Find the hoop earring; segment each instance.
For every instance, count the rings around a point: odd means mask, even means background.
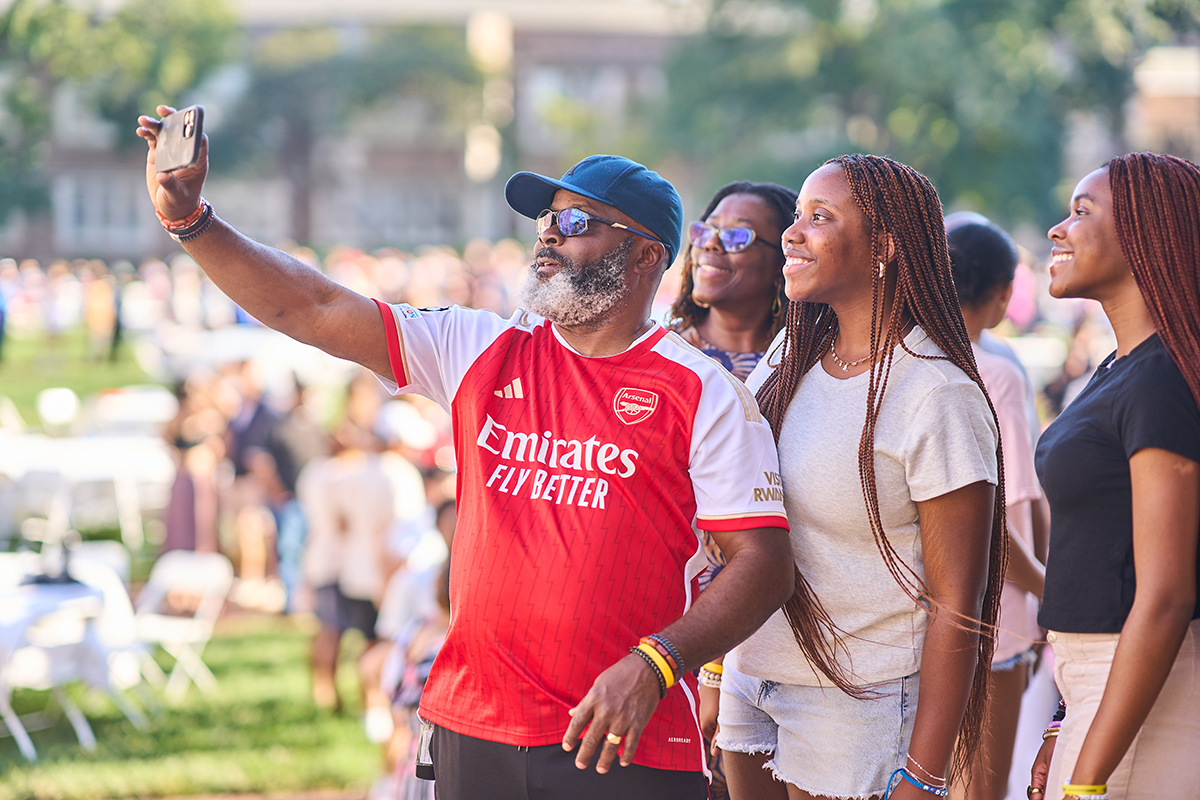
[[[702,302],[696,299],[693,294],[690,299],[693,304],[701,308],[705,309],[709,309],[711,304]]]
[[[782,305],[779,294],[778,288],[775,290],[774,299],[771,311],[771,315],[772,319],[777,319],[782,309]]]
[[[878,263],[878,274],[880,278],[884,277],[885,271],[885,266],[884,262],[880,261]]]

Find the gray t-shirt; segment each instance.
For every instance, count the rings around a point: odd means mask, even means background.
[[[783,420],[779,446],[783,490],[797,565],[835,624],[846,633],[839,658],[857,686],[902,678],[917,672],[928,614],[904,593],[888,571],[872,535],[859,474],[858,451],[865,418],[869,372],[845,380],[830,376],[819,363],[802,378]],[[997,483],[995,422],[980,388],[949,361],[918,359],[897,348],[875,432],[875,473],[881,520],[896,554],[924,579],[917,504],[981,480]],[[811,686],[832,684],[807,663],[781,610],[729,655],[726,662],[740,672],[776,682]],[[746,383],[756,392],[779,360],[782,332]],[[921,355],[945,355],[918,326],[904,339],[910,350]]]

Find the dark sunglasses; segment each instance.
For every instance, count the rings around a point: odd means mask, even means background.
[[[557,211],[546,209],[536,218],[537,233],[539,237],[552,226],[557,226],[560,232],[567,237],[571,237],[583,234],[588,230],[588,221],[592,220],[642,236],[653,241],[661,241],[657,238],[643,233],[620,223],[604,219],[575,208],[568,208]]]
[[[756,241],[756,232],[751,228],[735,226],[724,227],[719,229],[702,221],[693,221],[689,227],[689,238],[692,245],[701,248],[707,245],[711,237],[715,235],[726,253],[736,253],[745,249]]]

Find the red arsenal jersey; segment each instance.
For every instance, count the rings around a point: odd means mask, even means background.
[[[622,354],[594,359],[575,352],[544,318],[520,311],[507,321],[490,312],[463,309],[425,310],[381,304],[396,391],[425,394],[451,411],[458,468],[458,521],[450,575],[451,621],[446,641],[432,668],[421,703],[421,716],[459,734],[520,746],[541,746],[560,742],[569,724],[569,714],[601,672],[621,659],[644,636],[661,630],[689,610],[706,560],[694,527],[717,531],[786,526],[773,437],[748,389],[707,357],[657,325]],[[643,735],[634,761],[653,768],[701,771],[704,763],[695,681],[689,674],[662,700]]]

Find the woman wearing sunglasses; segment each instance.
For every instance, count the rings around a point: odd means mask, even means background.
[[[782,274],[784,257],[780,243],[781,232],[791,224],[797,192],[773,183],[733,182],[718,189],[699,219],[687,228],[690,245],[684,253],[680,294],[672,305],[670,329],[721,364],[743,382],[761,359],[767,347],[783,326],[788,305]],[[701,730],[710,744],[717,728],[720,659],[707,665],[700,675]],[[710,566],[699,578],[701,592],[722,569],[726,560],[708,532],[701,532]],[[713,748],[708,762],[713,777],[709,791],[712,800],[728,799],[721,753]]]
[[[1049,231],[1052,246],[1049,292],[1056,297],[1083,297],[1099,301],[1113,328],[1118,349],[1101,363],[1083,391],[1043,433],[1036,452],[1036,466],[1051,507],[1051,537],[1040,620],[1055,651],[1055,678],[1065,702],[1065,719],[1048,727],[1028,794],[1037,800],[1084,796],[1128,799],[1200,797],[1200,608],[1197,604],[1200,468],[1200,166],[1165,154],[1138,153],[1117,158],[1082,179],[1075,189],[1067,218]]]
[[[783,324],[788,302],[783,290],[781,233],[790,223],[797,192],[772,183],[735,182],[720,188],[709,202],[700,220],[691,223],[687,231],[690,242],[683,259],[681,290],[671,309],[671,329],[718,362],[740,379],[745,380]]]
[[[813,798],[919,800],[946,796],[949,777],[962,773],[980,743],[994,637],[979,631],[996,620],[1004,563],[1004,494],[1000,473],[997,425],[978,373],[952,282],[940,201],[928,179],[909,167],[881,156],[853,155],[834,159],[808,176],[796,202],[794,223],[783,232],[785,290],[791,302],[785,327],[747,381],[778,440],[783,490],[797,567],[796,592],[782,610],[724,658],[717,740],[734,800],[793,800]]]

